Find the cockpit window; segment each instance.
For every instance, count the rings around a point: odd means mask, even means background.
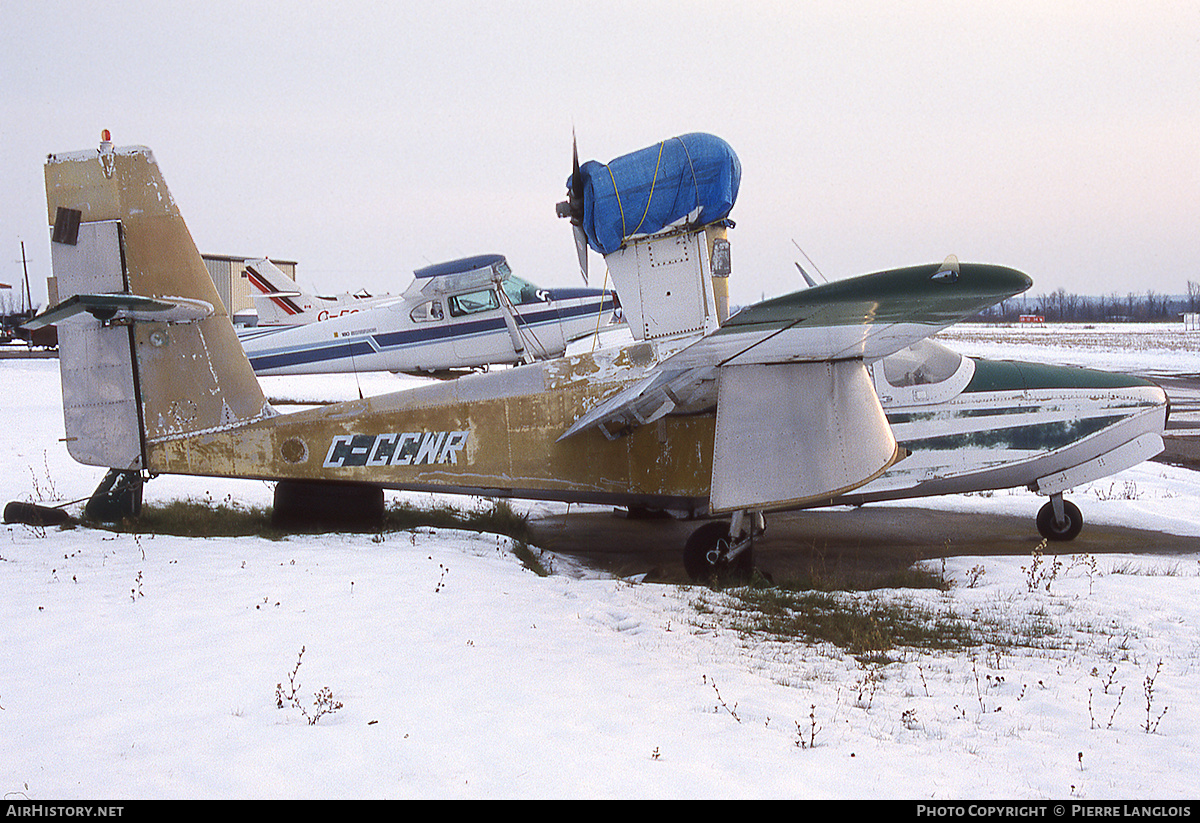
[[[539,302],[538,288],[532,284],[518,277],[509,275],[502,280],[502,287],[507,297],[512,304],[517,305]]]
[[[883,370],[886,381],[893,386],[899,388],[940,383],[948,379],[956,373],[961,362],[961,355],[936,342],[926,339],[883,359]]]
[[[491,310],[499,308],[499,303],[495,291],[491,289],[486,289],[452,296],[447,300],[451,316],[457,317]]]
[[[443,310],[440,301],[435,300],[424,303],[414,308],[410,314],[411,319],[416,322],[426,322],[443,319]]]

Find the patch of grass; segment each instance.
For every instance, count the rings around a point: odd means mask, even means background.
[[[269,539],[278,539],[295,532],[273,526],[270,507],[245,506],[229,501],[218,503],[211,500],[177,500],[164,503],[144,503],[139,516],[114,525],[96,524],[101,527],[129,533],[200,537],[254,536]],[[515,540],[517,556],[535,572],[546,573],[529,546],[530,531],[527,516],[516,511],[508,500],[495,500],[489,506],[466,510],[443,504],[421,506],[410,503],[396,503],[385,511],[380,533],[400,532],[422,527],[460,529],[506,536]],[[522,557],[521,548],[529,558]]]
[[[532,534],[528,521],[528,516],[517,511],[507,499],[496,499],[484,508],[465,510],[444,503],[425,507],[404,503],[393,506],[385,513],[384,531],[399,531],[422,527],[453,528],[506,536],[513,540],[513,553],[527,569],[542,577],[549,576],[551,572],[537,555],[530,542]]]
[[[1181,564],[1177,561],[1170,561],[1165,563],[1152,565],[1144,565],[1129,561],[1125,561],[1118,563],[1114,563],[1108,574],[1118,575],[1175,577],[1185,575]]]
[[[833,644],[855,656],[863,665],[891,663],[895,654],[904,649],[955,651],[976,648],[1043,647],[1052,642],[1054,627],[1046,620],[996,617],[977,611],[967,618],[948,609],[896,593],[874,593],[883,587],[874,579],[856,590],[817,590],[795,580],[774,586],[759,578],[748,585],[724,590],[698,600],[696,608],[735,630],[783,642],[796,641]],[[917,567],[893,581],[887,588],[916,588],[946,590],[948,586],[940,574]]]
[[[516,511],[509,501],[500,499],[483,508],[464,510],[448,504],[420,506],[409,503],[395,504],[384,513],[383,531],[401,531],[421,527],[441,527],[504,535],[512,538],[519,543],[527,544],[531,534],[527,516]]]
[[[198,537],[218,537],[253,536],[274,539],[282,538],[285,533],[271,525],[271,511],[265,508],[192,500],[178,500],[165,503],[144,504],[139,516],[110,526],[101,525],[122,532]]]
[[[794,555],[803,561],[789,567],[779,579],[778,587],[799,591],[866,591],[895,588],[947,590],[950,586],[943,569],[922,554],[904,547],[896,547],[889,552],[860,555],[852,551],[839,551],[830,557],[815,543],[808,547],[797,546]]]
[[[739,630],[764,635],[777,640],[803,639],[812,642],[826,642],[846,650],[865,662],[878,663],[887,660],[890,653],[900,648],[953,650],[980,645],[984,640],[977,628],[952,613],[907,600],[888,600],[842,593],[749,586],[725,592],[733,598],[734,627]]]
[[[792,576],[777,584],[779,588],[792,591],[817,591],[824,592],[847,591],[870,591],[882,589],[933,589],[944,591],[949,590],[949,584],[940,570],[935,570],[919,564],[891,567],[846,567],[830,568],[824,565],[813,564],[804,573]]]
[[[513,547],[513,553],[520,561],[524,567],[541,577],[548,577],[552,572],[545,565],[528,542],[518,540]]]

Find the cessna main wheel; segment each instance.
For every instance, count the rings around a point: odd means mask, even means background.
[[[753,569],[752,552],[747,548],[731,560],[727,556],[733,541],[729,535],[730,524],[725,521],[714,521],[698,528],[688,539],[684,549],[684,567],[690,579],[699,582],[724,579],[731,576],[749,576]]]
[[[1063,542],[1073,540],[1082,529],[1083,521],[1080,509],[1072,503],[1063,499],[1063,522],[1058,522],[1054,510],[1053,502],[1048,502],[1040,509],[1036,520],[1039,533],[1049,541],[1058,541]]]

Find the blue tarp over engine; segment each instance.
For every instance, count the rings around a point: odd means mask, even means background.
[[[736,200],[741,174],[740,160],[726,142],[710,134],[692,133],[669,139],[658,144],[620,157],[607,164],[589,161],[581,165],[584,205],[583,228],[590,246],[603,255],[618,250],[630,236],[653,234],[699,210],[688,222],[692,225],[707,225],[725,219]]]

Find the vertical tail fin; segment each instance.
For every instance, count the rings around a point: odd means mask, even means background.
[[[242,424],[272,414],[242,349],[226,311],[150,150],[143,147],[112,148],[106,141],[99,150],[48,156],[45,168],[48,214],[53,227],[52,264],[61,302],[43,316],[42,323],[58,323],[67,442],[72,457],[83,464],[153,471],[149,445],[178,436]]]
[[[258,317],[258,325],[290,325],[300,322],[299,318],[306,309],[297,298],[309,297],[302,292],[297,284],[267,258],[245,261],[245,271],[253,290],[252,297]]]

